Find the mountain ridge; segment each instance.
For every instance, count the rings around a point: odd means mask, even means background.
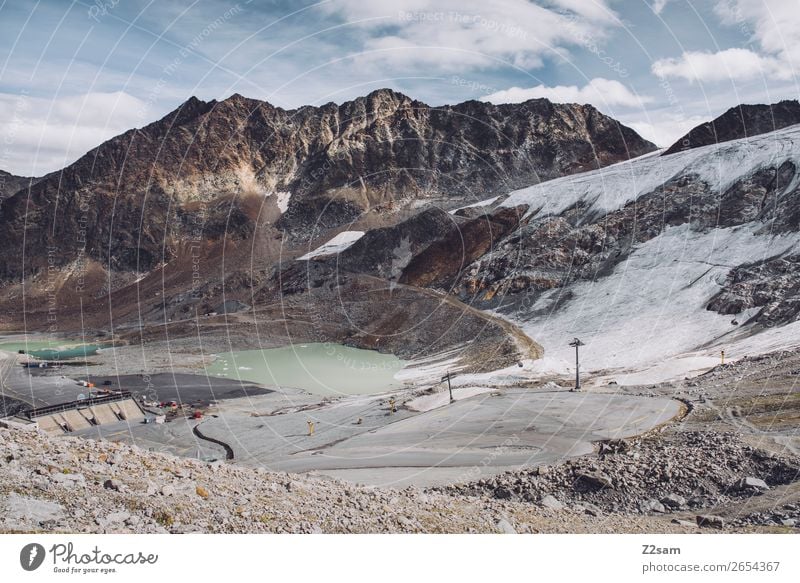
[[[236,94],[221,102],[191,98],[162,119],[106,141],[63,170],[44,177],[27,192],[10,196],[2,205],[0,242],[13,253],[0,254],[0,277],[13,278],[45,268],[44,262],[34,260],[48,245],[58,241],[56,255],[49,260],[59,267],[69,263],[79,247],[73,244],[86,224],[86,255],[115,269],[138,270],[142,267],[110,235],[117,232],[138,257],[146,256],[145,268],[170,259],[200,207],[217,223],[229,224],[225,212],[214,212],[212,201],[230,197],[230,209],[249,204],[240,200],[252,196],[263,198],[284,190],[292,195],[287,210],[270,221],[276,229],[304,241],[320,223],[331,229],[348,223],[371,211],[386,212],[415,200],[435,197],[454,198],[505,190],[592,167],[599,167],[656,149],[635,132],[589,106],[551,104],[546,100],[535,100],[519,106],[496,106],[475,101],[436,109],[391,90],[380,90],[344,103],[286,110]],[[32,264],[20,266],[16,246],[25,230]],[[255,219],[238,210],[236,215],[254,229]]]
[[[778,130],[800,123],[800,103],[796,100],[784,100],[774,104],[741,104],[731,108],[711,121],[698,125],[679,139],[661,154],[666,156],[677,152],[713,144],[726,142],[747,137],[751,137]]]

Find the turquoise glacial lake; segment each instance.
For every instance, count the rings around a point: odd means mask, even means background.
[[[394,378],[395,374],[404,368],[406,362],[393,355],[328,343],[310,343],[270,349],[238,351],[218,354],[215,359],[206,369],[208,374],[258,383],[267,386],[299,388],[318,395],[354,395],[380,393],[402,386],[401,382]]]

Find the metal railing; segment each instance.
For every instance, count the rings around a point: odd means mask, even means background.
[[[127,391],[79,400],[59,404],[40,407],[27,410],[24,414],[30,419],[34,418],[66,411],[80,409],[96,405],[120,401],[132,398],[131,392]]]

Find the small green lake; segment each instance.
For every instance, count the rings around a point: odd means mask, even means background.
[[[311,343],[271,349],[239,351],[220,354],[206,369],[208,374],[258,383],[262,385],[299,388],[318,395],[350,395],[380,393],[399,387],[402,383],[394,378],[395,374],[404,368],[405,362],[392,355],[328,343]]]
[[[0,349],[9,352],[17,352],[20,350],[29,351],[44,350],[55,350],[61,348],[67,348],[82,344],[79,342],[72,342],[61,339],[49,339],[47,340],[31,340],[27,341],[23,340],[16,341],[0,342]]]
[[[90,356],[96,354],[98,350],[109,345],[106,344],[86,344],[79,341],[73,341],[56,338],[39,338],[35,340],[27,340],[23,339],[11,341],[0,342],[0,350],[13,353],[24,351],[35,358],[46,360],[68,360]]]
[[[101,347],[100,345],[80,345],[72,347],[68,347],[57,349],[51,349],[31,350],[27,353],[37,359],[46,360],[70,360],[95,355]]]

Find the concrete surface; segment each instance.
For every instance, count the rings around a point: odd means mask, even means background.
[[[192,433],[192,429],[197,422],[187,419],[179,419],[170,423],[162,424],[120,421],[116,423],[102,426],[97,426],[70,434],[69,435],[95,439],[102,439],[135,445],[145,450],[169,453],[180,456],[207,460],[216,459],[225,460],[225,449],[207,441],[201,440]]]
[[[499,396],[482,395],[425,413],[413,414],[405,410],[389,416],[386,399],[347,400],[318,408],[262,417],[252,417],[253,410],[230,401],[219,408],[217,419],[209,419],[203,426],[204,433],[226,442],[234,449],[238,463],[263,466],[276,471],[302,472],[315,471],[358,482],[397,487],[413,484],[422,486],[471,480],[510,469],[552,463],[566,457],[592,453],[592,441],[638,435],[680,414],[682,404],[672,399],[561,391],[547,393],[516,389],[500,391]],[[307,436],[306,420],[315,420],[316,430],[314,436]]]

